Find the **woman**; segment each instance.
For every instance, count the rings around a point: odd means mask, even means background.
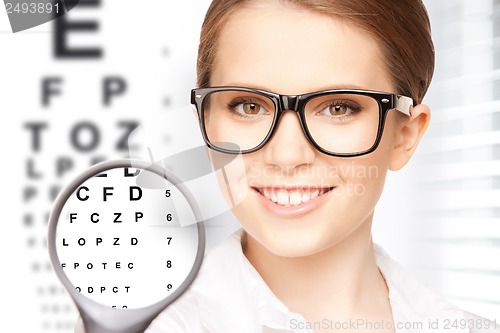
[[[415,281],[380,248],[372,243],[371,228],[375,206],[381,194],[387,170],[399,170],[409,161],[429,123],[430,109],[421,103],[430,83],[434,67],[434,55],[427,12],[420,0],[214,0],[206,16],[201,35],[198,63],[198,88],[192,92],[206,143],[214,151],[244,154],[246,182],[235,176],[229,180],[237,192],[246,193],[244,200],[232,210],[243,228],[208,254],[197,278],[190,290],[158,317],[149,328],[149,332],[425,332],[461,332],[496,331],[491,322],[461,311]]]

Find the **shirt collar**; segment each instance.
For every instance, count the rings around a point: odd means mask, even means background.
[[[253,287],[247,289],[248,293],[247,295],[257,309],[257,322],[261,325],[280,330],[287,329],[291,319],[299,317],[299,318],[303,318],[299,315],[291,312],[283,302],[277,298],[243,253],[241,245],[241,240],[245,232],[241,228],[233,235],[235,243],[234,245],[238,247],[237,252],[241,257],[243,269],[242,282],[245,283]]]
[[[220,288],[213,288],[214,292],[222,289],[228,294],[239,294],[239,296],[229,299],[239,300],[238,304],[230,304],[235,307],[241,307],[240,312],[245,312],[247,316],[254,318],[250,320],[264,327],[279,331],[310,333],[310,329],[292,330],[290,326],[292,322],[305,322],[304,318],[299,314],[291,312],[286,305],[277,298],[245,256],[241,246],[241,239],[244,233],[242,228],[231,235],[218,249],[219,255],[208,255],[200,272],[205,270],[205,267],[226,267],[229,263],[233,266],[230,272],[214,272],[208,268],[206,277],[212,286],[216,280]],[[391,258],[387,254],[380,246],[374,245],[376,263],[385,279],[389,290],[389,295],[394,321],[398,323],[422,323],[422,329],[418,332],[450,332],[444,328],[445,319],[451,321],[465,319],[464,313],[457,307],[448,302],[413,278],[408,272]],[[204,290],[198,290],[194,287],[194,294],[203,295],[205,300],[218,299],[217,295],[210,295],[210,291]],[[437,321],[441,329],[429,328],[429,323]],[[414,332],[414,329],[406,330],[397,328],[397,332]],[[453,332],[465,333],[470,331],[457,329]],[[212,322],[211,327],[215,327],[218,322]],[[210,313],[210,309],[205,309]]]

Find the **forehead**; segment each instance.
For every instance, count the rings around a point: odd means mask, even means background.
[[[284,94],[297,94],[329,88],[358,88],[385,91],[393,90],[382,54],[375,40],[366,32],[334,17],[314,11],[294,8],[272,1],[268,3],[240,9],[233,13],[221,31],[211,79],[211,85],[240,85],[261,88]]]

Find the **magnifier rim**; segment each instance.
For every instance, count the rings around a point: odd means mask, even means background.
[[[100,327],[99,332],[139,332],[149,326],[151,320],[155,318],[162,310],[177,299],[187,290],[194,280],[201,266],[204,256],[206,237],[204,223],[199,206],[187,187],[178,178],[165,168],[159,165],[140,160],[128,159],[118,159],[99,163],[86,170],[69,183],[59,194],[55,201],[49,217],[47,243],[50,258],[54,271],[72,298],[86,324],[98,327],[103,325],[102,321],[106,320],[106,327]],[[142,308],[126,309],[116,309],[103,305],[76,291],[73,284],[62,270],[56,248],[56,230],[60,215],[67,201],[78,187],[91,178],[105,171],[128,167],[151,171],[165,179],[182,193],[195,215],[198,235],[198,246],[195,260],[189,274],[179,287],[169,295],[160,301]],[[144,327],[140,326],[143,322],[148,324]],[[120,320],[115,320],[116,316],[120,316]]]

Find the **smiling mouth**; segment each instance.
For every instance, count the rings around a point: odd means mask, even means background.
[[[311,187],[290,188],[270,187],[252,187],[254,190],[267,199],[273,202],[278,205],[285,206],[298,206],[308,202],[329,192],[336,187],[311,188]]]

